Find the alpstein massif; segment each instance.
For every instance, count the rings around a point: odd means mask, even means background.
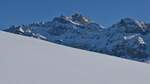
[[[65,16],[55,17],[52,21],[35,23],[27,25],[13,26],[5,30],[3,31],[5,31],[26,36],[28,36],[56,43],[82,49],[96,52],[103,53],[120,57],[132,60],[134,60],[142,62],[148,62],[150,59],[150,24],[145,23],[141,21],[135,20],[131,18],[126,18],[122,19],[115,24],[108,28],[106,28],[92,21],[86,17],[81,15],[81,14],[76,13],[71,16]]]

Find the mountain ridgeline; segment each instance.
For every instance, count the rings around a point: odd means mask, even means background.
[[[68,46],[82,49],[111,55],[128,59],[143,62],[148,62],[150,59],[150,24],[145,23],[142,21],[135,20],[131,18],[126,18],[122,19],[115,24],[110,27],[106,28],[92,21],[88,18],[77,13],[76,13],[71,16],[64,16],[62,15],[58,17],[56,17],[51,21],[44,22],[34,23],[28,25],[12,26],[10,28],[3,30],[5,31],[13,33],[22,35],[36,38],[64,45]]]

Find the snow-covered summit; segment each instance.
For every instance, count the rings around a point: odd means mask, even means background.
[[[72,17],[72,21],[77,22],[81,24],[86,24],[90,23],[90,20],[87,18],[78,13],[76,13],[71,16]]]
[[[132,18],[124,18],[122,19],[116,24],[112,26],[117,27],[123,30],[124,32],[129,33],[142,33],[147,32],[147,25],[142,21],[137,20]]]
[[[74,14],[70,16],[66,16],[62,15],[58,17],[56,17],[52,20],[55,21],[63,21],[65,23],[69,22],[75,25],[86,25],[92,23],[92,21],[88,18],[84,16],[79,13],[74,13]]]

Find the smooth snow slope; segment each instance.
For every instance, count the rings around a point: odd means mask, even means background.
[[[150,84],[150,65],[148,64],[141,63],[132,61],[130,61],[123,59],[95,53],[82,50],[75,49],[59,45],[43,41],[27,37],[20,36],[3,32],[0,32],[0,84]]]

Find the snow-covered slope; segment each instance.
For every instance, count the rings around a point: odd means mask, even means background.
[[[0,32],[0,68],[1,66],[0,73],[0,84],[149,84],[150,82],[149,80],[150,76],[150,65],[148,64],[131,61],[101,54],[99,54],[82,50],[75,49],[55,44],[44,41],[26,37],[16,35],[7,33],[5,32]]]

